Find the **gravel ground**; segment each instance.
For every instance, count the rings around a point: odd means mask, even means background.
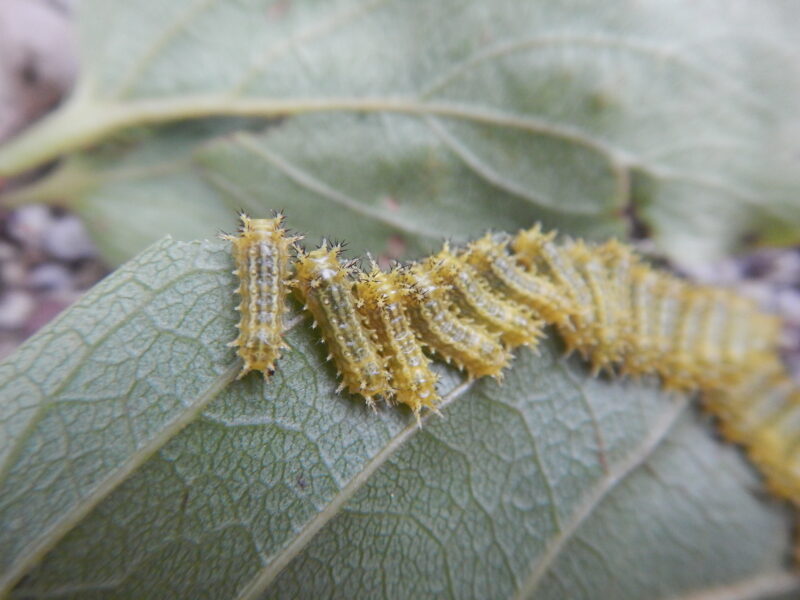
[[[74,215],[46,206],[35,205],[13,210],[4,210],[0,205],[0,359],[9,354],[25,339],[50,320],[108,272],[98,257],[81,223]],[[78,68],[71,19],[77,0],[0,0],[0,144],[59,103],[73,83]],[[785,321],[784,354],[793,373],[800,374],[800,248],[783,250],[765,250],[684,274],[697,281],[733,287],[756,300],[767,310],[780,314]],[[5,183],[0,178],[0,192]]]
[[[14,210],[0,209],[0,359],[11,353],[21,342],[50,320],[108,272],[98,257],[80,221],[73,215],[41,205],[33,205]],[[67,0],[0,0],[0,144],[56,105],[71,86],[77,71],[71,16],[75,3]],[[0,191],[8,184],[0,179]]]

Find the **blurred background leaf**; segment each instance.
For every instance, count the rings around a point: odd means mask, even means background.
[[[686,265],[717,259],[748,244],[797,242],[800,220],[798,157],[800,55],[793,24],[800,17],[796,3],[784,2],[520,2],[402,1],[273,2],[147,1],[121,8],[90,0],[81,5],[82,72],[74,97],[54,115],[0,151],[0,173],[12,173],[138,127],[200,117],[242,115],[283,120],[228,124],[216,135],[179,127],[149,131],[109,158],[106,152],[70,156],[53,178],[19,194],[23,200],[54,200],[53,189],[63,189],[61,201],[81,212],[109,261],[120,262],[168,232],[190,240],[226,226],[229,205],[245,205],[256,214],[283,206],[296,227],[313,235],[343,237],[374,253],[413,254],[429,249],[444,234],[460,240],[488,227],[511,229],[538,220],[571,234],[599,238],[637,231],[653,239],[657,250]]]

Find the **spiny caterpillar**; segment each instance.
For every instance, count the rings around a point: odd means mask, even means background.
[[[437,411],[436,405],[440,398],[436,391],[437,376],[429,369],[430,360],[426,357],[404,310],[404,290],[394,281],[392,276],[382,271],[374,264],[369,274],[362,274],[356,286],[357,305],[384,360],[390,374],[393,397],[395,401],[409,406],[419,420],[420,410],[424,407]]]
[[[521,345],[535,347],[544,323],[554,326],[570,352],[576,350],[597,370],[629,376],[658,375],[665,388],[702,394],[703,403],[718,419],[725,438],[744,445],[753,461],[763,470],[770,490],[800,505],[800,391],[787,374],[777,351],[780,323],[751,302],[722,289],[694,285],[653,268],[617,240],[595,245],[576,240],[557,245],[554,233],[545,233],[537,226],[511,237],[491,233],[457,250],[446,245],[437,255],[384,272],[373,265],[369,273],[355,273],[354,263],[340,264],[338,246],[300,253],[294,264],[296,289],[319,326],[342,378],[341,387],[363,396],[372,406],[375,397],[408,405],[418,419],[423,408],[437,410],[436,379],[420,346],[456,365],[472,378],[490,375],[499,379],[511,360],[510,350]],[[256,290],[276,294],[269,306],[282,306],[288,275],[284,274],[273,286]],[[259,330],[243,322],[254,310],[246,310],[240,327],[244,340]],[[242,278],[239,294],[252,297],[243,269],[236,268]],[[282,347],[278,330],[270,329],[275,349]],[[238,266],[243,250],[232,237]],[[255,359],[246,359],[246,369],[257,368]],[[290,242],[280,250],[288,257]],[[272,364],[274,356],[258,364]]]
[[[272,371],[282,349],[287,348],[282,339],[285,299],[291,282],[289,276],[290,248],[301,237],[289,237],[282,227],[283,215],[279,214],[270,219],[252,219],[241,212],[241,229],[238,235],[220,234],[221,238],[231,242],[232,253],[236,269],[232,272],[239,277],[239,286],[235,291],[241,298],[236,310],[240,311],[239,336],[228,345],[236,347],[244,365],[237,378],[241,378],[251,370],[259,370],[266,376]]]
[[[571,327],[569,320],[586,309],[578,305],[551,282],[532,271],[525,271],[507,251],[508,239],[503,235],[488,235],[469,244],[461,256],[465,263],[473,266],[479,274],[493,290],[506,300],[532,310],[540,315],[543,320],[564,327]]]
[[[445,244],[441,252],[427,259],[424,267],[438,284],[446,287],[452,303],[467,317],[482,324],[499,335],[502,342],[510,347],[525,345],[534,345],[543,334],[544,321],[534,318],[530,310],[505,300],[492,291],[487,282],[480,277],[472,266],[463,262],[451,252],[449,244]]]
[[[450,299],[448,293],[449,285],[438,283],[430,273],[430,265],[420,264],[398,271],[398,280],[404,288],[406,299],[406,310],[421,342],[448,362],[452,362],[459,368],[466,371],[470,379],[488,375],[499,378],[503,369],[510,364],[511,356],[507,349],[501,342],[499,336],[482,325],[464,317]]]
[[[334,360],[343,379],[337,391],[346,388],[352,393],[361,394],[371,406],[374,396],[388,397],[392,394],[385,359],[381,356],[374,336],[366,326],[364,318],[357,309],[357,301],[353,293],[353,282],[349,275],[350,267],[343,266],[339,261],[341,247],[335,246],[329,249],[324,245],[320,248],[307,254],[301,252],[295,265],[299,294],[305,302],[305,307],[315,318],[314,327],[319,326],[330,351],[327,359]]]

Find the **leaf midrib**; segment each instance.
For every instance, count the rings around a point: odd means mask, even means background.
[[[325,113],[386,113],[425,117],[439,117],[510,129],[547,136],[583,147],[605,158],[614,181],[613,197],[616,205],[622,205],[629,196],[629,172],[632,167],[659,180],[681,181],[722,192],[748,204],[769,210],[758,197],[751,192],[716,179],[684,173],[661,165],[649,164],[633,156],[626,150],[569,124],[557,123],[528,115],[515,114],[475,105],[446,102],[425,102],[412,97],[345,97],[281,99],[243,98],[215,94],[211,95],[166,98],[154,100],[138,100],[129,104],[105,104],[79,98],[33,127],[29,132],[0,149],[0,176],[13,174],[69,151],[85,148],[120,130],[139,125],[155,125],[175,121],[221,116],[270,118]]]
[[[571,518],[566,524],[548,543],[543,553],[533,561],[529,574],[514,596],[514,600],[527,600],[532,598],[549,569],[575,534],[608,495],[648,460],[658,448],[688,407],[690,401],[683,396],[674,401],[667,410],[651,428],[648,434],[625,458],[614,465],[585,495],[583,501],[572,514]]]
[[[333,518],[338,515],[341,508],[382,465],[407,441],[416,434],[429,419],[435,416],[429,410],[421,419],[420,424],[413,420],[396,434],[373,458],[369,460],[359,472],[355,474],[327,504],[324,509],[307,521],[290,543],[272,557],[263,557],[266,563],[241,590],[237,596],[237,600],[249,600],[259,598],[280,573],[306,546],[311,539]],[[443,410],[472,387],[475,380],[462,382],[450,391],[437,407]]]

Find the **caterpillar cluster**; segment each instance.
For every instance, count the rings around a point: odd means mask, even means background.
[[[230,236],[239,284],[241,320],[235,345],[244,364],[240,376],[254,369],[269,375],[283,345],[281,337],[285,298],[291,288],[319,327],[342,380],[339,388],[361,396],[373,407],[376,399],[408,405],[418,420],[422,409],[438,410],[437,378],[429,365],[433,354],[465,371],[470,379],[489,375],[499,380],[512,359],[511,349],[523,345],[535,347],[546,324],[555,328],[569,351],[576,351],[591,364],[593,371],[632,377],[657,375],[666,389],[700,393],[705,406],[718,418],[723,436],[744,446],[755,463],[761,468],[772,491],[800,505],[800,455],[797,451],[800,423],[800,392],[785,371],[777,352],[780,322],[759,310],[752,302],[723,289],[695,285],[651,267],[625,245],[613,240],[596,246],[581,241],[555,242],[555,232],[544,233],[538,225],[513,235],[490,233],[456,250],[445,244],[441,252],[414,263],[398,266],[387,272],[372,264],[369,271],[359,270],[355,261],[342,262],[338,244],[305,252],[282,227],[283,217],[253,220],[242,214],[242,229],[238,236]]]

